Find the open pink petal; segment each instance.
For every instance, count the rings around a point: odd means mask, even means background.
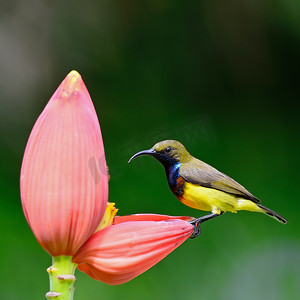
[[[142,273],[161,260],[186,240],[190,236],[193,231],[193,226],[185,221],[177,219],[156,222],[154,221],[141,221],[127,222],[107,227],[104,229],[93,234],[90,238],[78,251],[73,258],[73,262],[79,264],[78,269],[86,273],[93,278],[111,284],[122,284],[132,279]]]
[[[115,216],[113,224],[118,224],[126,222],[139,221],[163,221],[175,219],[180,219],[186,221],[190,221],[194,219],[193,217],[185,216],[173,216],[154,214],[131,214],[133,215],[119,216]]]
[[[76,71],[71,71],[58,88],[35,123],[29,138],[24,155],[21,172],[21,196],[24,213],[31,228],[40,244],[53,256],[62,255],[73,255],[95,230],[105,212],[108,195],[108,184],[106,163],[102,138],[98,119],[92,101],[81,77]]]

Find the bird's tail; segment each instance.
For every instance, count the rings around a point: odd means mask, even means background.
[[[286,224],[287,222],[287,220],[283,217],[274,211],[270,210],[270,209],[258,203],[253,203],[255,202],[245,199],[240,198],[239,197],[238,202],[237,210],[244,210],[256,212],[260,212],[265,214],[275,219],[281,223]]]
[[[287,220],[283,217],[274,211],[273,211],[270,209],[262,205],[257,203],[256,205],[261,209],[262,209],[262,212],[275,219],[281,223],[286,224],[287,222]]]

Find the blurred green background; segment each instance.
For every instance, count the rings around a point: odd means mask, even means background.
[[[156,266],[132,281],[121,286],[111,286],[93,280],[78,271],[77,276],[75,299],[250,299],[300,299],[299,144],[299,106],[300,2],[291,0],[281,1],[218,1],[107,1],[65,1],[16,0],[0,2],[0,123],[1,145],[0,183],[1,197],[0,224],[1,236],[0,259],[0,298],[5,300],[24,299],[42,299],[49,289],[46,269],[51,263],[50,257],[37,243],[24,218],[19,198],[19,174],[23,152],[33,124],[55,90],[70,70],[75,69],[79,71],[89,90],[100,120],[110,174],[110,202],[116,202],[120,214],[148,212],[175,215],[201,216],[205,213],[183,206],[169,191],[162,166],[151,158],[143,157],[127,165],[128,158],[139,150],[150,148],[155,142],[164,139],[179,139],[192,154],[231,176],[245,186],[267,206],[285,216],[290,221],[284,226],[265,216],[246,212],[225,215],[202,226],[202,236],[194,240],[189,240]]]

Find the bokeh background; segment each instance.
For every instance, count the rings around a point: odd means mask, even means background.
[[[75,299],[208,299],[212,300],[253,299],[292,300],[300,299],[299,144],[299,106],[300,2],[292,0],[278,1],[224,1],[134,1],[103,0],[69,1],[12,0],[0,2],[0,132],[1,136],[0,165],[1,206],[0,215],[0,298],[5,300],[24,299],[42,299],[49,289],[46,269],[51,263],[50,257],[37,243],[24,218],[19,198],[19,174],[23,152],[33,124],[52,94],[70,70],[75,69],[80,72],[90,92],[100,120],[111,178],[110,183],[110,201],[117,203],[120,214],[147,212],[175,215],[201,216],[205,213],[183,206],[169,191],[162,166],[151,158],[144,157],[127,164],[129,157],[138,151],[149,148],[156,142],[163,139],[179,139],[191,153],[234,178],[263,200],[263,204],[279,212],[290,221],[284,226],[263,215],[246,212],[227,214],[203,225],[203,234],[195,240],[189,240],[156,266],[132,281],[121,286],[111,286],[93,280],[78,271],[77,276]]]

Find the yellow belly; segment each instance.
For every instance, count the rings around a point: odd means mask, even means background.
[[[180,201],[186,205],[191,207],[197,209],[205,211],[211,211],[218,214],[222,211],[226,211],[235,212],[238,210],[238,199],[236,196],[217,190],[196,185],[190,183],[186,183],[185,186],[184,193],[181,198]]]
[[[211,211],[216,214],[220,214],[222,210],[224,212],[228,211],[234,213],[239,210],[244,210],[256,212],[265,212],[254,203],[250,200],[244,199],[212,188],[208,188],[186,182],[183,195],[181,196],[179,200],[186,205],[193,208],[205,211]]]

